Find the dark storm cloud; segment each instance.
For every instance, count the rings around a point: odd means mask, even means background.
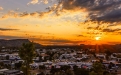
[[[14,29],[4,28],[0,28],[0,31],[8,31],[17,30],[19,29]]]
[[[89,13],[89,15],[88,15],[91,19],[93,22],[94,20],[97,21],[112,22],[119,22],[121,19],[121,0],[64,0],[63,3],[63,9],[70,10],[72,10],[76,8],[80,8],[80,10],[84,8],[85,10],[86,8]]]
[[[101,20],[102,22],[102,20],[106,21],[110,21],[114,22],[117,21],[121,21],[121,9],[119,10],[112,11],[108,13],[101,17],[98,17],[97,20]]]

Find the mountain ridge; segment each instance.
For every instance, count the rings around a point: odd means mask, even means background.
[[[21,47],[23,43],[30,43],[31,41],[27,39],[12,39],[10,40],[0,39],[0,47]],[[34,43],[35,47],[40,47],[42,46],[38,43]]]

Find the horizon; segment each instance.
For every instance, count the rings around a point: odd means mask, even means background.
[[[52,45],[48,44],[47,45],[39,43],[38,43],[39,44],[43,46],[76,46],[89,45],[99,45],[97,46],[106,45],[121,45],[121,43],[117,44],[83,44],[85,43],[77,44],[58,44],[54,45],[56,44],[50,44]],[[10,40],[10,41],[13,40],[29,40],[30,42],[37,43],[28,39],[27,38],[25,39],[0,39],[0,41],[3,40],[9,41]]]
[[[99,44],[97,45],[106,44],[121,44],[121,4],[120,6],[121,1],[119,0],[106,0],[102,1],[98,0],[1,0],[0,3],[0,39],[7,39],[5,40],[12,39],[28,39],[37,43],[44,45],[71,45],[90,44],[94,45]]]

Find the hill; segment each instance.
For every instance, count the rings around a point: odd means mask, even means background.
[[[8,40],[0,39],[0,47],[21,47],[23,43],[28,43],[31,42],[27,39],[16,39]],[[41,47],[41,45],[37,43],[34,43],[35,47]]]

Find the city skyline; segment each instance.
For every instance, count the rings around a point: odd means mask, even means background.
[[[0,39],[28,39],[35,42],[45,45],[67,45],[86,44],[117,44],[121,43],[121,16],[121,1],[119,0],[103,0],[105,1],[99,0],[0,0]]]

